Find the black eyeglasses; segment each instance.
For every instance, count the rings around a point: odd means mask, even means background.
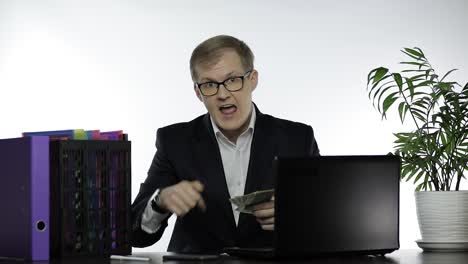
[[[201,94],[205,96],[212,96],[217,94],[219,90],[219,86],[222,84],[228,91],[233,92],[237,91],[243,88],[244,79],[252,72],[252,70],[248,70],[243,76],[233,76],[221,82],[217,82],[213,81],[202,83],[195,83],[200,90]]]

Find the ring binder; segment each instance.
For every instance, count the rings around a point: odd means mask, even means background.
[[[0,178],[2,182],[0,193],[0,210],[2,214],[0,221],[0,256],[5,257],[32,260],[49,260],[49,150],[49,138],[42,136],[34,136],[24,138],[4,139],[0,140]]]

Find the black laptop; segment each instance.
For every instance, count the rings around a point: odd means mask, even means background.
[[[225,248],[225,252],[234,256],[262,258],[303,258],[308,256],[362,254],[367,255],[383,255],[399,249],[399,193],[400,161],[397,156],[328,156],[301,158],[275,158],[273,166],[276,179],[275,196],[275,215],[274,248]]]

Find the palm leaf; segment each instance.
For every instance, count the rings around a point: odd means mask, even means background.
[[[387,111],[391,106],[391,105],[399,98],[394,96],[398,94],[398,92],[395,92],[390,94],[384,99],[383,104],[383,113],[384,115]]]
[[[449,71],[440,79],[441,82],[451,73],[459,69],[453,69]]]

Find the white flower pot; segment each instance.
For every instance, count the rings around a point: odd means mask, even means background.
[[[422,191],[415,192],[417,215],[422,238],[420,242],[429,243],[434,243],[430,245],[440,245],[447,247],[447,245],[456,244],[459,248],[455,251],[460,251],[460,245],[468,245],[468,191]]]

